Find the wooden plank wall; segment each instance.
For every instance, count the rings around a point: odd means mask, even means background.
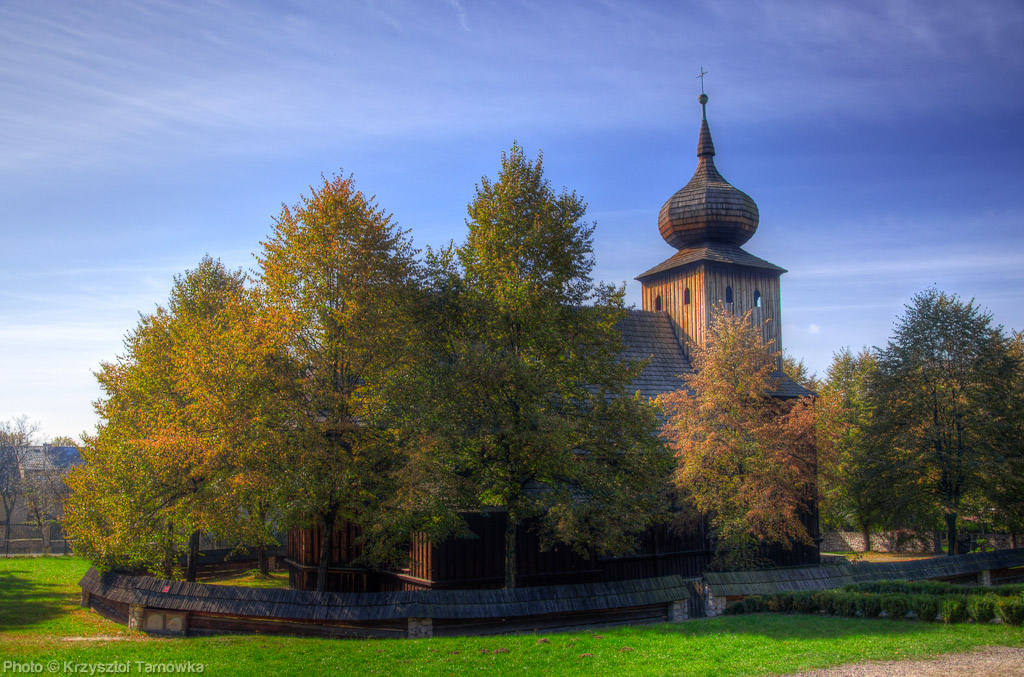
[[[660,295],[662,310],[668,312],[678,336],[684,343],[690,341],[703,348],[712,312],[719,302],[734,313],[740,315],[750,310],[752,322],[761,329],[764,342],[772,341],[773,350],[782,351],[780,276],[750,268],[703,262],[674,270],[642,283],[642,306],[644,310],[655,310],[657,300]],[[730,285],[733,290],[733,303],[725,304],[726,290]],[[755,291],[761,292],[762,306],[757,308],[754,301]],[[691,304],[684,303],[686,289],[690,290]],[[684,345],[684,352],[691,358],[688,346]]]
[[[674,270],[642,284],[642,309],[652,311],[657,309],[657,301],[660,296],[662,311],[668,312],[677,336],[683,344],[683,349],[688,358],[691,357],[690,347],[686,342],[691,341],[702,347],[706,332],[707,322],[710,315],[706,296],[703,292],[705,285],[705,268],[702,264]],[[690,304],[685,304],[686,289],[690,290]]]

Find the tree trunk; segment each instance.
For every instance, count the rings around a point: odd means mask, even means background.
[[[321,593],[326,591],[327,579],[331,553],[333,548],[333,538],[336,520],[336,512],[332,510],[327,514],[322,517],[323,538],[322,538],[320,555],[318,567],[316,592]]]
[[[176,549],[173,544],[173,524],[168,524],[167,529],[167,540],[164,546],[164,559],[163,564],[164,574],[164,578],[168,580],[172,579],[174,571],[174,565],[176,553]]]
[[[1017,534],[1016,532],[1011,532],[1010,538],[1010,542],[1011,548],[1015,549],[1018,547]]]
[[[199,530],[195,530],[191,534],[189,538],[187,555],[186,570],[186,582],[195,582],[197,573],[197,562],[199,554],[199,541],[200,534]]]
[[[268,559],[265,546],[259,544],[256,548],[257,552],[259,572],[261,576],[268,576],[269,572]]]
[[[861,527],[861,531],[863,542],[863,552],[867,553],[871,551],[870,524],[866,523],[862,523]]]
[[[947,538],[948,540],[947,555],[950,556],[957,554],[957,534],[956,523],[957,515],[948,511],[945,515],[945,519],[947,528]]]
[[[513,519],[511,513],[509,513],[507,519],[505,534],[505,589],[511,589],[516,587],[516,579],[517,575],[516,566],[516,541],[517,521]]]

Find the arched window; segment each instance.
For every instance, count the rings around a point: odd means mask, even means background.
[[[691,296],[690,289],[686,288],[684,292],[684,305],[689,305],[691,302]]]
[[[733,303],[733,291],[731,286],[727,286],[726,290],[725,299],[725,303]]]
[[[759,308],[762,307],[762,297],[760,292],[755,289],[754,296],[754,306]]]
[[[654,309],[656,311],[661,311],[662,309],[662,301],[660,295],[659,295],[655,298]]]

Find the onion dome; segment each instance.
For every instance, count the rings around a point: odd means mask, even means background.
[[[756,231],[759,219],[758,207],[753,199],[727,182],[716,169],[713,158],[715,152],[706,116],[707,95],[701,94],[698,99],[702,107],[702,124],[697,148],[698,164],[693,177],[663,205],[659,215],[659,230],[664,239],[672,246],[678,249],[688,248],[702,242],[717,242],[741,245],[748,241]]]

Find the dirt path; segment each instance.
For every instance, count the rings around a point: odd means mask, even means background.
[[[973,677],[1024,677],[1024,649],[1005,647],[985,647],[978,650],[966,653],[950,654],[931,659],[881,662],[873,661],[847,664],[832,668],[796,673],[800,677],[887,677],[891,676],[950,677],[962,675],[969,675]]]

